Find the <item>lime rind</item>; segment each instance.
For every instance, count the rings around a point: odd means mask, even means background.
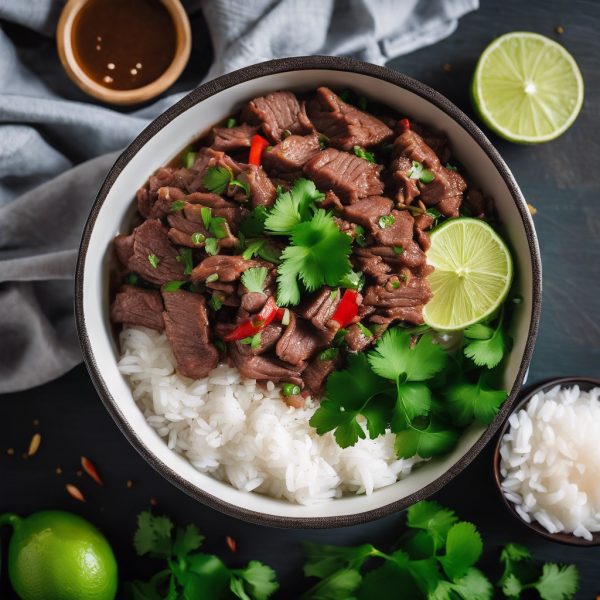
[[[513,32],[497,38],[485,49],[477,64],[470,87],[471,101],[478,115],[487,126],[500,136],[512,142],[523,144],[537,144],[557,138],[569,128],[577,117],[583,103],[584,87],[582,75],[574,58],[563,46],[545,36],[528,32]],[[528,84],[533,85],[533,93],[523,93]],[[514,45],[510,53],[506,51],[510,44]],[[499,123],[499,118],[506,122]]]
[[[423,315],[425,322],[434,329],[440,331],[457,331],[484,320],[493,314],[505,300],[512,283],[514,269],[511,254],[503,240],[493,228],[481,220],[469,218],[451,219],[431,233],[431,247],[427,253],[428,263],[436,269],[428,278],[434,297],[424,308]]]

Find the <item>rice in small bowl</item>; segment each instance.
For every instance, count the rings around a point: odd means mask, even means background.
[[[192,496],[218,509],[253,522],[286,527],[334,527],[369,521],[403,509],[437,491],[473,459],[502,423],[525,375],[537,331],[541,297],[539,252],[528,207],[504,162],[478,128],[452,104],[431,89],[390,70],[350,60],[327,57],[312,57],[274,61],[238,71],[200,87],[162,115],[135,140],[114,165],[98,196],[85,229],[78,263],[76,286],[76,313],[84,357],[97,388],[109,411],[134,446],[162,474]],[[231,370],[220,367],[204,383],[169,375],[169,354],[163,340],[140,329],[128,328],[122,340],[125,354],[122,358],[108,318],[108,281],[112,251],[110,241],[117,233],[128,233],[134,209],[133,196],[151,172],[170,161],[189,142],[249,99],[275,89],[302,91],[323,85],[352,89],[448,134],[455,154],[481,188],[494,198],[516,264],[513,290],[525,299],[514,312],[510,333],[516,342],[505,366],[502,387],[511,393],[489,428],[474,423],[465,430],[453,452],[422,464],[406,477],[415,461],[397,461],[384,438],[365,441],[343,451],[327,444],[328,435],[317,438],[304,431],[312,407],[297,415],[271,396],[277,389],[258,390],[252,382],[237,381]],[[294,425],[293,439],[278,437],[277,428],[269,428],[266,448],[257,441],[256,431],[275,421]],[[215,410],[229,411],[240,416],[213,427],[202,415],[214,417]],[[198,424],[194,439],[186,438],[186,418]],[[293,447],[299,455],[281,459],[285,449]],[[146,358],[154,353],[154,360],[163,361],[162,369]],[[253,442],[244,443],[244,434],[252,430]],[[266,467],[278,475],[271,478]],[[152,381],[158,382],[155,394]]]

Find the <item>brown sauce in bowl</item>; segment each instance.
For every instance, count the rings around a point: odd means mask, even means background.
[[[100,85],[114,90],[132,90],[148,85],[160,77],[170,66],[175,56],[177,41],[177,33],[170,13],[159,0],[89,0],[81,9],[75,19],[72,30],[72,43],[75,59],[87,76]]]

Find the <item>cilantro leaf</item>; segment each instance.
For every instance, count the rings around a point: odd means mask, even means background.
[[[340,287],[355,289],[359,291],[363,288],[366,280],[362,272],[355,272],[351,270],[350,272],[345,274],[339,281],[337,285]]]
[[[371,440],[385,433],[389,419],[391,404],[390,397],[383,393],[390,389],[389,382],[378,376],[369,368],[365,355],[360,353],[349,355],[347,368],[342,371],[333,372],[327,380],[326,387],[328,401],[323,401],[310,420],[310,426],[315,427],[319,436],[335,429],[335,438],[339,445],[344,448],[354,445],[359,438],[364,439],[366,435],[357,420],[359,414],[367,418],[367,427]]]
[[[231,587],[231,591],[243,600],[251,599],[258,600],[266,600],[279,589],[279,585],[276,581],[276,576],[274,571],[269,567],[257,561],[251,561],[245,569],[237,570],[232,571]]]
[[[230,168],[224,167],[209,167],[206,174],[202,180],[202,182],[207,189],[211,192],[220,195],[226,190],[233,178],[233,173]]]
[[[318,191],[313,182],[303,178],[299,178],[294,183],[293,187],[287,192],[283,192],[279,193],[275,204],[268,214],[265,223],[265,228],[275,234],[292,235],[296,227],[299,223],[308,221],[311,218],[310,207],[315,202],[323,199],[325,195]]]
[[[351,238],[345,234],[340,232],[332,217],[322,209],[317,211],[311,221],[297,224],[291,238],[291,245],[287,246],[281,255],[282,264],[278,270],[279,275],[278,302],[284,305],[296,303],[299,299],[299,287],[294,283],[297,278],[301,279],[308,292],[313,292],[324,284],[335,286],[342,277],[351,270],[351,265],[347,255],[351,252]]]
[[[172,545],[171,534],[173,527],[173,523],[166,516],[155,516],[149,511],[144,511],[138,515],[138,528],[134,536],[134,546],[138,555],[149,553],[154,557],[168,559],[171,555],[171,549]]]
[[[359,570],[367,559],[372,556],[379,553],[371,544],[364,544],[360,546],[347,547],[341,546],[335,546],[306,542],[302,542],[306,557],[306,562],[303,569],[306,577],[317,577],[321,579],[328,577],[340,569],[347,568]]]
[[[193,598],[222,598],[230,586],[231,574],[229,570],[217,556],[199,553],[188,556],[183,566],[173,561],[169,563],[179,582],[184,588],[182,596],[175,596],[174,600]]]
[[[575,565],[560,565],[552,563],[545,563],[542,568],[542,576],[533,586],[539,593],[543,600],[564,600],[572,598],[579,588],[579,571]]]
[[[207,254],[212,255],[210,256],[216,255],[218,248],[218,240],[215,238],[207,238],[205,244],[205,249],[207,253]]]
[[[504,571],[501,578],[496,584],[502,588],[512,574],[520,582],[529,583],[538,580],[538,573],[531,563],[532,557],[530,551],[524,546],[513,543],[509,543],[504,546],[500,556],[500,560],[504,565]]]
[[[259,237],[263,235],[265,227],[265,221],[268,215],[266,208],[262,205],[258,205],[245,217],[240,226],[240,232],[246,237]]]
[[[125,589],[126,595],[134,600],[164,600],[165,596],[158,590],[164,586],[165,582],[170,579],[170,588],[175,588],[175,582],[170,569],[166,569],[154,575],[149,582],[144,582],[137,580],[125,583]]]
[[[465,338],[475,340],[489,340],[493,336],[495,331],[493,328],[483,324],[475,324],[466,328],[463,333]]]
[[[506,578],[502,586],[502,591],[506,597],[511,597],[518,598],[523,588],[522,583],[517,579],[516,574],[510,573]]]
[[[482,554],[483,548],[481,537],[473,524],[466,522],[458,522],[448,532],[446,543],[446,552],[444,556],[437,557],[448,577],[453,581],[465,575],[470,567],[474,565]]]
[[[359,572],[353,569],[343,569],[320,581],[305,593],[297,599],[300,600],[349,600],[351,592],[357,589],[361,582],[362,578]]]
[[[417,504],[410,507],[407,512],[407,523],[408,527],[424,530],[432,537],[437,548],[439,548],[446,543],[446,539],[449,531],[454,524],[458,522],[458,518],[455,515],[454,511],[446,508],[442,508],[436,501],[422,501]]]
[[[471,340],[467,344],[464,350],[464,354],[468,357],[472,359],[477,366],[486,366],[491,369],[498,365],[506,352],[511,352],[513,340],[508,334],[503,324],[504,320],[504,308],[503,308],[495,330],[481,325],[473,325],[465,330],[465,337]],[[488,334],[488,329],[494,333],[489,337],[480,337]]]
[[[483,424],[487,425],[491,423],[508,395],[506,391],[496,391],[489,387],[485,382],[486,371],[482,371],[477,383],[471,383],[465,379],[448,385],[441,389],[441,393],[446,399],[446,408],[454,424],[459,427],[466,427],[474,417]]]
[[[430,458],[444,454],[448,451],[457,443],[459,436],[459,431],[442,421],[433,414],[427,419],[426,417],[427,426],[419,427],[412,425],[407,429],[396,434],[394,448],[398,458],[410,458],[416,455],[422,458]]]
[[[385,332],[377,344],[376,348],[368,354],[369,362],[376,373],[385,378],[396,380],[400,377],[404,377],[406,381],[423,381],[432,377],[446,366],[448,357],[439,344],[432,344],[432,334],[423,335],[413,349],[410,350],[411,336],[397,327]]]
[[[250,192],[251,192],[249,184],[235,179],[232,179],[230,183],[232,186],[236,186],[241,187],[244,191],[247,199],[248,198],[250,197]]]
[[[354,150],[355,155],[362,159],[366,160],[372,163],[377,163],[373,154],[363,149],[359,146],[354,146],[353,150]]]
[[[179,253],[180,251],[180,256],[177,256],[176,259],[179,262],[184,262],[186,266],[184,273],[186,275],[191,274],[194,268],[193,261],[192,248],[180,248]]]
[[[182,560],[191,552],[198,549],[201,545],[205,537],[201,535],[197,526],[189,524],[186,529],[178,528],[174,544],[173,545],[172,553]]]
[[[414,579],[406,566],[394,561],[387,561],[379,568],[368,572],[363,579],[362,584],[356,595],[357,600],[372,600],[375,598],[396,598],[398,595],[398,590],[402,590],[402,600],[423,600],[424,596],[417,586]]]
[[[261,267],[259,268],[251,268],[242,273],[241,277],[241,281],[246,288],[251,292],[263,293],[263,285],[267,275],[267,267]]]
[[[519,544],[513,543],[507,543],[504,547],[501,553],[500,560],[506,564],[510,561],[520,562],[522,561],[529,562],[532,558],[531,553],[528,548]]]
[[[464,600],[491,600],[494,594],[494,590],[492,585],[486,577],[478,569],[470,568],[464,576],[459,579],[456,583],[452,584],[452,589]]]

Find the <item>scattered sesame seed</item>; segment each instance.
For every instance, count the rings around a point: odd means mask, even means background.
[[[102,37],[101,36],[97,36],[97,41],[100,41],[98,42],[102,41]]]
[[[40,425],[39,424],[39,420],[37,419],[36,419],[33,421],[33,425],[36,426]]]
[[[127,483],[127,487],[130,488],[134,485],[133,484],[132,480],[128,480]]]
[[[109,76],[105,76],[103,79],[104,82],[107,83],[112,83],[114,79]]]
[[[107,66],[108,69],[113,70],[115,69],[115,64],[113,63],[108,63]]]
[[[30,443],[28,454],[29,456],[33,456],[37,451],[39,448],[41,441],[41,435],[37,432],[33,437]]]
[[[101,50],[101,46],[99,45],[97,45],[96,48],[97,51]]]
[[[445,63],[443,66],[443,70],[447,72],[451,71],[451,65],[449,63]]]
[[[81,470],[78,470],[76,473],[77,476],[80,477],[81,477],[83,473],[82,472]]]
[[[537,213],[537,209],[532,205],[528,203],[528,207],[531,215],[535,215]]]
[[[67,483],[66,488],[67,492],[75,499],[82,502],[85,502],[85,498],[81,492],[77,487]]]
[[[142,63],[137,63],[136,66],[137,69],[141,69],[142,67]]]
[[[9,455],[13,455],[14,453],[14,449],[12,448],[8,448],[7,452]]]
[[[564,31],[564,29],[560,26],[559,25],[556,29],[556,33],[558,34],[562,34]]]
[[[136,75],[138,71],[136,70],[138,69],[133,68],[135,69],[131,69],[130,72],[132,75]]]
[[[236,541],[231,537],[227,535],[225,539],[228,546],[232,553],[236,553],[237,547]]]
[[[55,472],[60,475],[62,473],[62,469],[60,468],[56,468]]]

